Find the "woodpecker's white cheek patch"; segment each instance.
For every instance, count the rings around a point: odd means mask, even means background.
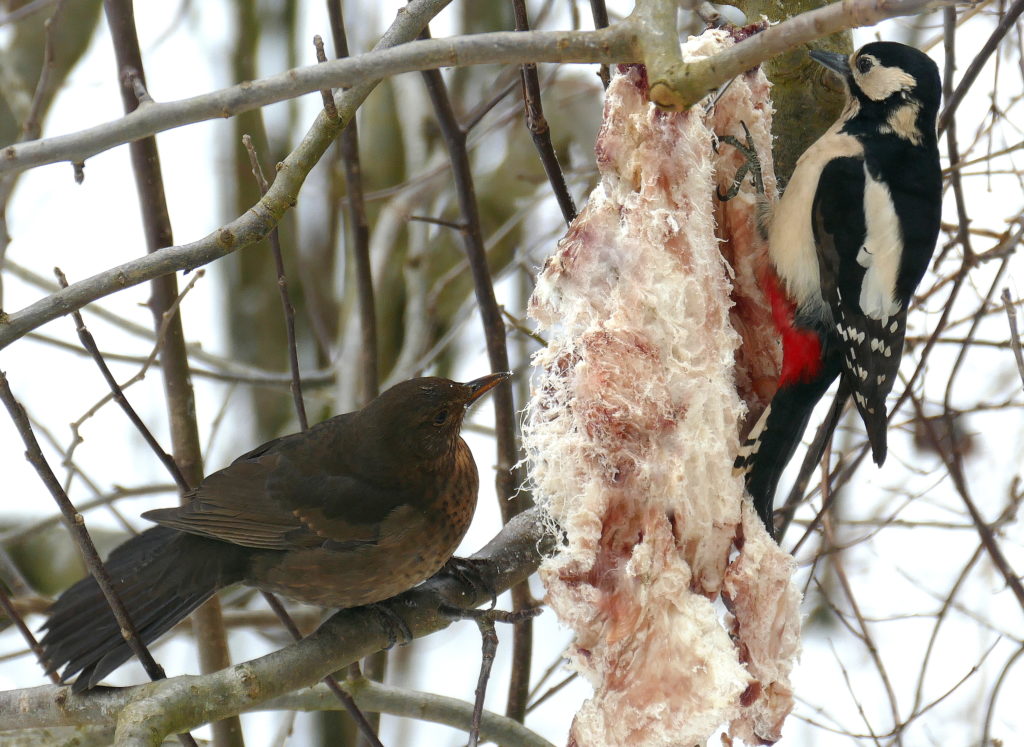
[[[910,91],[916,86],[916,81],[912,75],[897,67],[886,67],[877,64],[864,74],[860,73],[855,64],[852,66],[855,83],[866,96],[875,101],[883,101],[899,91]]]
[[[902,251],[902,237],[899,223],[888,187],[884,183],[874,180],[865,165],[864,211],[866,222],[866,239],[857,256],[857,262],[866,269],[859,301],[862,310],[867,317],[882,321],[883,325],[900,311],[901,304],[895,297],[895,289]]]

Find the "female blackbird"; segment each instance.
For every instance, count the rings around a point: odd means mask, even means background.
[[[478,474],[471,452],[459,433],[467,407],[510,375],[498,372],[463,384],[440,378],[418,378],[395,385],[360,410],[333,417],[304,432],[275,439],[239,457],[231,465],[211,475],[188,495],[188,505],[146,512],[143,516],[159,524],[117,547],[105,565],[143,643],[151,642],[179,622],[220,589],[239,582],[318,606],[346,608],[378,602],[406,590],[436,573],[449,560],[469,526],[477,500]],[[90,688],[132,656],[96,582],[89,576],[65,591],[52,606],[42,643],[50,672],[62,667],[61,682],[80,672],[72,688],[75,693]]]

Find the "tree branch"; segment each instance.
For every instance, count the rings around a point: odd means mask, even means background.
[[[595,31],[494,32],[441,39],[411,41],[404,31],[420,22],[419,6],[446,5],[451,0],[423,0],[406,7],[392,27],[403,32],[372,52],[291,70],[266,78],[177,101],[147,104],[128,116],[71,134],[11,145],[0,152],[0,174],[21,171],[34,166],[65,161],[78,163],[107,149],[167,130],[202,121],[227,117],[326,88],[373,86],[381,79],[401,73],[456,66],[552,62],[599,63],[645,62],[650,69],[651,100],[670,108],[686,108],[733,77],[790,48],[852,27],[871,25],[890,18],[918,13],[930,7],[932,0],[848,0],[802,14],[754,35],[721,54],[698,63],[683,63],[667,40],[676,35],[662,26],[675,16],[665,9],[674,0],[639,0],[636,10],[626,20]],[[340,112],[342,124],[351,116]]]
[[[0,713],[4,713],[3,728],[11,730],[50,726],[110,723],[118,719],[117,744],[158,744],[162,736],[236,713],[271,706],[272,699],[314,684],[327,674],[387,645],[387,636],[376,613],[363,607],[338,612],[303,640],[271,654],[207,675],[178,677],[131,688],[102,690],[82,695],[72,695],[67,688],[50,686],[0,692]],[[533,508],[517,516],[473,558],[489,561],[494,590],[501,593],[534,573],[543,555],[553,549],[555,538],[539,509]],[[471,607],[490,601],[492,595],[441,573],[420,586],[384,603],[404,620],[416,638],[447,628],[453,621],[438,610],[442,603]],[[359,703],[362,684],[352,692]]]

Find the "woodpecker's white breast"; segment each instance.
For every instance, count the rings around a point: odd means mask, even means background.
[[[818,258],[812,227],[812,207],[822,170],[831,159],[842,157],[861,157],[864,149],[854,137],[837,132],[846,120],[840,119],[801,155],[784,193],[774,211],[769,232],[769,253],[777,274],[784,284],[787,294],[800,306],[825,303],[821,297]]]

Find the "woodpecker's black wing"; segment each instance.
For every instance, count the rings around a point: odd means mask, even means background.
[[[814,236],[818,254],[823,298],[832,311],[832,327],[825,343],[840,348],[843,373],[865,425],[876,464],[884,463],[887,447],[885,401],[895,381],[901,356],[906,317],[906,304],[897,298],[896,287],[902,252],[902,236],[888,189],[870,177],[861,158],[843,157],[830,160],[821,173],[812,208]]]

